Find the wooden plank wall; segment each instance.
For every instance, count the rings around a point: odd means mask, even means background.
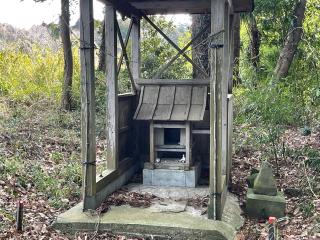
[[[121,109],[121,111],[119,111],[119,121],[118,125],[119,131],[119,161],[121,161],[126,158],[133,158],[134,156],[136,141],[134,141],[136,135],[136,131],[134,126],[133,115],[135,110],[135,106],[136,96],[132,94],[128,94],[124,95],[119,95],[118,100],[119,98],[119,109]]]

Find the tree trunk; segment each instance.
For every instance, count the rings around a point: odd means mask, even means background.
[[[295,8],[293,16],[294,20],[293,22],[293,26],[289,31],[287,35],[285,43],[280,53],[274,73],[276,79],[278,79],[285,78],[288,74],[289,70],[295,54],[297,50],[299,42],[300,42],[303,30],[302,27],[305,14],[307,0],[300,0],[297,4]]]
[[[210,26],[207,31],[193,43],[192,50],[192,58],[195,63],[199,66],[203,68],[208,74],[208,76],[210,71],[209,68],[209,57],[208,42],[206,41],[210,33]],[[191,28],[193,37],[197,35],[197,33],[203,29],[207,24],[211,22],[211,18],[210,15],[193,15],[192,18],[192,24]],[[194,67],[193,72],[193,78],[204,78],[203,74],[196,69]]]
[[[260,51],[260,46],[261,42],[260,33],[254,16],[251,16],[250,21],[250,25],[251,41],[250,52],[250,56],[252,64],[256,71],[258,71],[260,58],[259,59]]]
[[[241,84],[240,72],[239,68],[240,52],[241,45],[240,44],[240,14],[234,14],[234,41],[234,51],[233,55],[234,59],[233,58],[234,63],[233,76],[234,81],[233,81],[235,86]]]
[[[70,36],[70,28],[69,30],[70,21],[69,0],[61,0],[61,7],[60,26],[60,30],[63,48],[64,56],[64,80],[62,92],[62,98],[61,105],[62,109],[67,110],[67,111],[71,110],[72,102],[72,85],[73,69],[73,65],[72,46]]]
[[[99,53],[99,59],[98,70],[104,72],[105,72],[106,64],[105,47],[105,21],[103,21],[101,32],[102,36],[101,37],[101,41]]]

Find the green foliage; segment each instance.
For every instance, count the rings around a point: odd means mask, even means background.
[[[306,201],[302,203],[301,203],[299,207],[302,212],[304,217],[306,218],[311,217],[314,215],[315,211],[315,207],[313,202],[309,200]]]
[[[10,47],[3,49],[0,53],[0,96],[5,96],[13,100],[29,104],[46,99],[54,103],[58,103],[60,101],[63,76],[63,55],[62,51],[55,52],[52,50],[40,48],[39,46],[34,45],[30,51],[17,50],[15,44]],[[79,82],[80,78],[79,67],[79,57],[77,53],[79,51],[75,51],[75,61],[73,86],[75,99],[79,99]]]
[[[256,20],[261,37],[260,56],[259,54],[260,63],[258,69],[254,69],[247,52],[251,43],[250,29],[248,17],[243,20],[241,26],[241,35],[242,43],[240,63],[240,72],[242,81],[242,85],[235,90],[236,95],[239,100],[236,107],[238,115],[236,122],[243,123],[263,124],[268,127],[277,125],[290,125],[295,126],[320,124],[320,90],[319,88],[320,64],[318,52],[320,51],[320,38],[319,29],[320,15],[319,0],[310,0],[307,4],[306,15],[304,23],[304,33],[290,70],[289,75],[281,81],[273,80],[273,73],[282,47],[289,30],[293,25],[295,18],[292,13],[298,0],[276,1],[267,1],[257,0],[255,4],[254,16]]]
[[[173,57],[178,53],[155,29],[150,26],[147,22],[143,21],[142,24],[142,42],[141,46],[142,52],[142,70],[141,70],[143,78],[152,78],[155,73],[166,63]],[[192,69],[190,64],[185,63],[184,59],[180,57],[172,64],[166,72],[162,74],[161,78],[169,79],[190,78],[192,74]],[[177,32],[177,27],[171,21],[167,21],[164,17],[160,17],[156,16],[151,18],[154,23],[161,29],[166,33],[172,33]],[[186,33],[185,35],[178,37],[178,41],[176,44],[183,46],[184,41],[190,38],[190,33]]]

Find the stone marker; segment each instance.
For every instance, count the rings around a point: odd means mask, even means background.
[[[285,216],[285,199],[283,193],[277,191],[276,182],[272,170],[271,165],[267,162],[262,162],[260,171],[256,177],[254,181],[253,188],[249,187],[246,198],[246,211],[249,216],[257,218],[267,218],[273,216],[279,218]]]
[[[271,196],[276,196],[277,194],[277,188],[275,178],[274,178],[271,165],[267,161],[263,161],[265,162],[262,162],[260,171],[257,176],[254,182],[253,192],[256,194],[259,194]]]

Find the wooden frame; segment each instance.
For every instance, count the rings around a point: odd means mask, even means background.
[[[130,4],[133,0],[105,0],[106,6],[106,70],[107,74],[106,79],[108,87],[106,91],[107,99],[107,113],[106,117],[107,123],[107,171],[102,178],[96,178],[95,107],[94,43],[93,38],[94,33],[93,22],[93,0],[80,0],[80,23],[81,77],[81,126],[82,138],[83,186],[84,209],[94,209],[101,202],[106,186],[123,174],[127,169],[136,163],[134,157],[128,157],[119,162],[119,135],[123,136],[132,130],[125,126],[119,130],[119,115],[118,74],[124,57],[133,89],[145,88],[147,84],[160,86],[174,84],[178,90],[180,84],[197,85],[210,85],[210,131],[202,129],[192,131],[190,122],[186,121],[186,145],[190,146],[186,154],[187,165],[191,165],[192,134],[210,134],[210,199],[208,209],[208,217],[214,219],[221,219],[226,196],[227,184],[230,177],[230,172],[232,152],[232,99],[229,94],[227,103],[227,94],[232,92],[231,72],[232,66],[232,48],[233,14],[241,8],[246,9],[253,0],[207,0],[211,9],[211,19],[212,23],[211,30],[214,44],[211,44],[211,76],[209,76],[185,54],[186,49],[192,44],[197,35],[183,48],[179,47],[150,20],[141,9],[136,8]],[[163,36],[178,52],[167,64],[162,67],[155,77],[159,76],[172,62],[182,55],[196,68],[205,74],[206,79],[181,80],[141,79],[140,67],[141,63],[140,48],[140,21],[142,17]],[[123,15],[131,18],[131,22],[125,39],[122,38],[116,18],[116,9],[120,11]],[[170,4],[167,0],[153,1],[154,6],[149,4],[153,3],[148,0],[140,0],[146,3],[139,8],[150,6],[159,9],[159,4]],[[178,9],[177,3],[203,4],[205,0],[198,1],[194,0],[169,1]],[[130,32],[132,39],[132,58],[129,59],[126,49],[129,41]],[[117,62],[117,35],[118,33],[122,51],[119,62]],[[154,152],[154,138],[150,138],[150,152]],[[161,127],[158,123],[151,122],[152,128]],[[224,175],[222,169],[224,156],[226,163]],[[216,38],[223,33],[223,38]],[[154,165],[154,154],[151,160]],[[130,95],[133,99],[136,95]],[[180,126],[172,124],[172,127]]]

